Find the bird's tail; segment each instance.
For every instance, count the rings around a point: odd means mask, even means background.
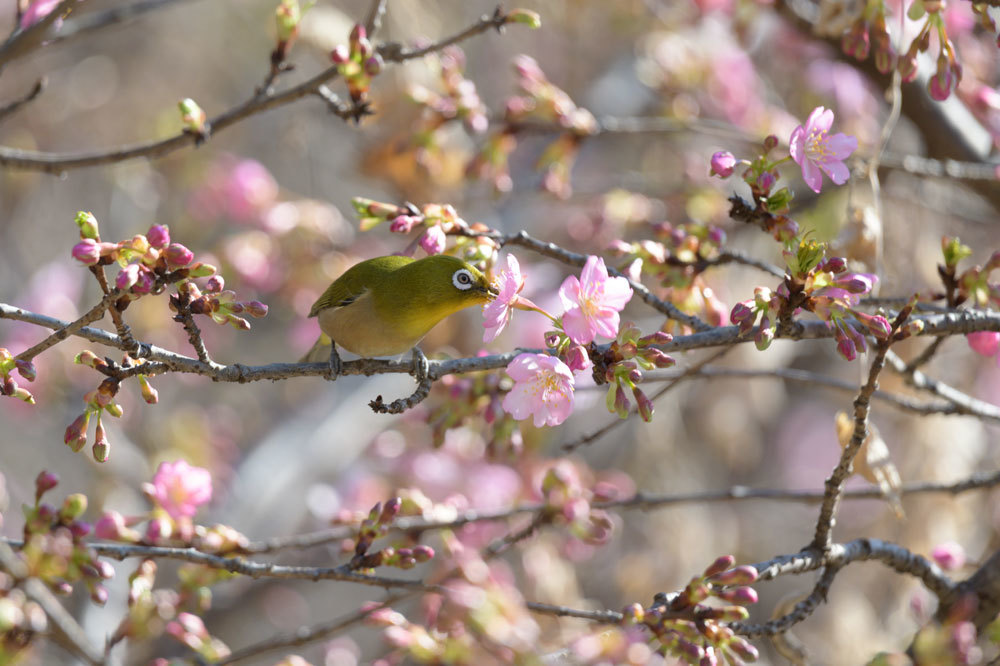
[[[333,343],[330,337],[325,334],[321,334],[310,350],[299,360],[300,363],[315,362],[324,362],[328,360],[330,355],[330,348]]]

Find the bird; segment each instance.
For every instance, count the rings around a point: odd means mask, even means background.
[[[328,378],[334,379],[340,374],[341,364],[336,345],[362,357],[396,356],[413,349],[414,375],[419,378],[426,375],[427,362],[417,345],[434,326],[446,317],[467,307],[485,304],[498,294],[484,273],[472,265],[454,256],[439,254],[417,259],[395,255],[372,258],[354,265],[334,281],[310,308],[309,317],[317,317],[323,334],[300,362],[323,361],[325,346],[330,345]]]

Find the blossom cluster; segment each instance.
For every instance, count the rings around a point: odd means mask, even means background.
[[[498,249],[497,243],[485,234],[491,230],[479,222],[470,225],[458,215],[452,205],[432,203],[419,207],[409,203],[398,205],[380,202],[356,196],[351,202],[360,218],[360,229],[364,232],[389,221],[389,230],[394,233],[407,234],[419,227],[422,231],[402,254],[411,255],[418,246],[429,255],[445,253],[447,246],[447,235],[456,234],[454,247],[448,252],[484,269],[495,263]]]
[[[18,384],[16,380],[10,375],[15,369],[21,377],[30,382],[36,378],[37,374],[33,364],[29,361],[14,357],[6,348],[0,347],[0,395],[15,398],[31,404],[35,403],[32,393]]]
[[[737,635],[727,624],[745,620],[750,615],[744,606],[758,602],[757,592],[748,586],[757,580],[758,572],[753,567],[745,565],[734,567],[735,557],[722,555],[699,576],[694,577],[683,591],[669,598],[665,595],[658,595],[651,607],[644,608],[639,604],[633,604],[623,609],[624,623],[643,626],[653,634],[656,640],[665,651],[689,664],[710,664],[752,662],[759,658],[758,650],[748,641]],[[720,601],[725,605],[706,604],[709,599]]]
[[[488,110],[480,98],[474,82],[464,76],[465,64],[465,54],[458,46],[450,46],[435,57],[428,58],[432,65],[436,65],[437,75],[440,80],[440,92],[419,84],[411,84],[407,90],[410,100],[424,108],[413,132],[412,141],[416,148],[416,161],[433,174],[438,175],[442,173],[447,163],[441,145],[445,135],[444,129],[450,122],[460,120],[467,131],[479,135],[489,129]]]
[[[827,256],[828,244],[815,241],[800,240],[796,247],[791,247],[783,252],[787,270],[784,282],[774,291],[764,287],[756,287],[754,299],[737,303],[731,313],[731,321],[738,326],[743,334],[749,333],[757,322],[758,328],[754,338],[758,349],[766,349],[774,338],[778,324],[801,309],[817,314],[834,332],[838,351],[846,360],[854,360],[858,353],[866,350],[865,336],[870,335],[886,341],[892,332],[889,322],[881,315],[869,315],[858,308],[862,296],[871,292],[877,282],[877,277],[873,274],[848,271],[845,258]]]
[[[518,76],[518,87],[521,94],[508,99],[505,106],[503,126],[490,137],[469,166],[468,171],[474,177],[491,180],[496,191],[507,192],[514,186],[509,171],[508,158],[517,146],[516,135],[521,126],[535,122],[553,123],[564,131],[544,149],[535,167],[543,171],[542,186],[545,190],[561,198],[566,198],[572,193],[569,175],[582,139],[598,132],[597,121],[589,111],[576,105],[568,94],[549,80],[534,59],[522,54],[514,59],[514,69]]]
[[[712,261],[717,258],[726,238],[725,232],[719,227],[702,223],[674,224],[664,221],[652,225],[654,238],[630,242],[619,240],[613,240],[609,248],[625,262],[624,272],[634,281],[640,281],[643,275],[651,276],[667,289],[667,299],[684,312],[696,316],[703,315],[708,322],[715,326],[722,325],[726,315],[726,306],[719,300],[714,291],[704,280],[703,274]]]
[[[434,550],[429,546],[421,544],[397,547],[389,546],[373,551],[371,547],[376,539],[383,537],[388,533],[397,515],[411,515],[420,508],[411,501],[408,506],[401,497],[393,497],[384,504],[377,503],[362,522],[359,527],[353,550],[353,556],[349,565],[353,569],[369,572],[378,566],[391,566],[403,569],[411,569],[418,563],[426,562],[435,556]]]
[[[356,24],[350,33],[348,45],[338,45],[331,53],[331,60],[337,67],[339,74],[343,77],[353,102],[359,103],[365,100],[373,78],[381,72],[383,65],[382,57],[375,50],[367,37],[367,33],[364,25]]]
[[[73,592],[73,584],[82,581],[89,591],[92,601],[102,606],[109,596],[102,582],[114,577],[114,569],[107,562],[100,560],[95,552],[82,541],[92,532],[92,525],[82,519],[88,505],[87,495],[76,493],[66,496],[60,507],[42,501],[44,495],[56,487],[60,481],[55,473],[43,471],[35,479],[35,500],[33,506],[24,506],[25,522],[23,532],[24,543],[18,555],[31,571],[59,594],[67,595]]]

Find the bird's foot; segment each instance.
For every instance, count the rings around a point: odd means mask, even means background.
[[[328,361],[328,366],[325,378],[329,381],[334,381],[339,377],[342,371],[342,361],[336,349],[336,343],[333,343]]]
[[[428,360],[422,351],[418,347],[414,347],[412,355],[412,370],[411,372],[416,379],[418,384],[422,384],[429,376],[429,364]]]

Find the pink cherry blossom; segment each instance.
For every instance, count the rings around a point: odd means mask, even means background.
[[[210,501],[212,494],[212,482],[210,472],[203,468],[191,466],[184,459],[172,463],[164,462],[159,465],[152,482],[153,489],[152,496],[155,502],[167,512],[175,520],[192,517],[200,506]]]
[[[794,161],[800,165],[805,182],[815,192],[821,192],[823,171],[834,183],[840,185],[846,182],[850,174],[844,162],[858,147],[857,138],[840,133],[830,136],[828,133],[834,118],[833,111],[820,106],[814,109],[808,118],[804,126],[800,125],[792,133],[790,139],[790,153]]]
[[[633,295],[633,291],[625,277],[610,277],[603,259],[597,256],[590,256],[587,260],[579,280],[574,276],[567,277],[560,288],[559,295],[565,310],[563,317],[563,328],[572,341],[578,344],[587,344],[593,341],[597,334],[607,338],[616,338],[620,321],[619,315]]]
[[[572,413],[574,397],[574,377],[569,367],[557,358],[543,354],[521,353],[507,367],[507,373],[515,382],[514,386],[504,398],[502,404],[503,409],[519,421],[532,416],[535,427],[560,425]]]
[[[495,298],[483,307],[484,320],[483,325],[485,329],[483,342],[487,343],[495,340],[511,319],[514,304],[518,301],[518,295],[524,286],[525,282],[520,270],[518,260],[511,254],[507,254],[507,269],[501,272],[494,282],[494,287],[500,292]]]
[[[716,175],[722,178],[726,178],[732,175],[737,161],[733,154],[727,151],[720,151],[712,154],[711,162],[710,175]]]

